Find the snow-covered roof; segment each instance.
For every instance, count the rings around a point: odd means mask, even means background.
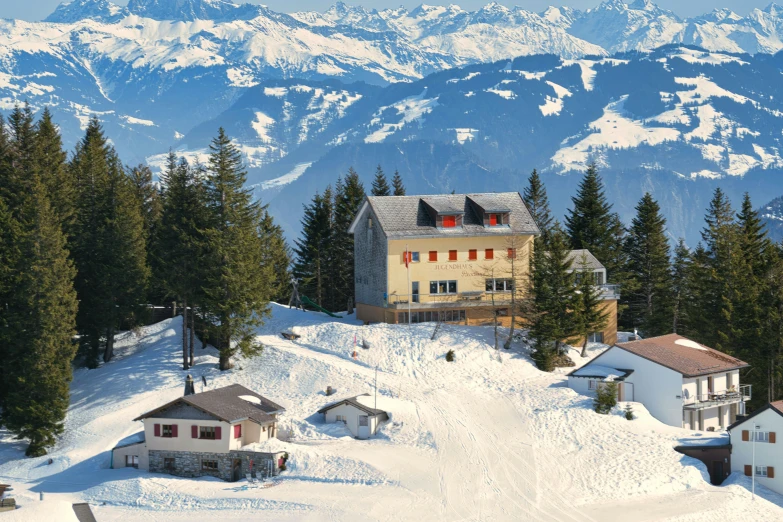
[[[350,405],[372,416],[379,415],[387,415],[385,411],[371,407],[362,403],[365,402],[365,397],[370,397],[370,395],[365,393],[361,395],[343,399],[329,404],[318,410],[318,413],[325,413],[329,410],[342,405]]]
[[[601,379],[605,381],[622,381],[634,372],[633,370],[613,368],[596,364],[588,363],[588,364],[577,369],[569,373],[569,376],[588,378]]]
[[[145,442],[145,431],[140,431],[124,438],[119,441],[113,449],[116,449],[141,443]]]

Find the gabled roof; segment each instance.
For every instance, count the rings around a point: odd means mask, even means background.
[[[744,417],[745,418],[738,419],[733,423],[727,427],[727,432],[738,426],[742,424],[763,412],[769,409],[771,409],[783,417],[783,401],[774,401],[776,402],[769,403],[763,407],[755,411],[751,414]]]
[[[336,402],[329,404],[318,410],[318,413],[325,413],[329,410],[342,405],[350,405],[372,416],[386,414],[386,412],[382,410],[366,406],[360,403],[357,399],[364,396],[371,396],[367,393],[358,396],[342,399]]]
[[[582,256],[586,257],[587,267],[593,270],[605,269],[604,265],[587,249],[577,249],[575,250],[571,250],[568,254],[568,259],[572,262],[571,266],[573,270],[581,270]]]
[[[662,336],[617,344],[614,346],[661,365],[679,373],[686,377],[692,377],[749,367],[748,363],[716,350],[700,344],[677,334],[670,334]],[[605,352],[597,357],[594,361],[612,349]]]
[[[187,404],[215,417],[219,420],[230,423],[248,419],[260,424],[264,424],[274,421],[274,414],[285,411],[283,407],[238,384],[228,386],[196,394],[184,396],[161,406],[142,415],[133,420],[140,420],[151,417],[156,413],[178,403]]]
[[[480,236],[539,235],[540,231],[519,193],[515,192],[499,193],[419,196],[369,196],[358,212],[349,230],[352,234],[359,218],[371,207],[380,227],[389,239],[467,236]],[[428,206],[434,210],[446,214],[463,213],[463,226],[454,228],[437,228],[433,217],[428,210]],[[477,208],[482,208],[486,212],[509,212],[509,226],[485,227],[483,219]]]

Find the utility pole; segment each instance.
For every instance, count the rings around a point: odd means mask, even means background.
[[[754,423],[752,433],[753,440],[752,441],[752,500],[755,500],[755,478],[756,474],[755,457],[756,434],[760,426]]]

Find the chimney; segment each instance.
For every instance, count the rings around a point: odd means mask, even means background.
[[[186,380],[184,396],[195,394],[194,382],[192,377],[189,373],[186,378]]]

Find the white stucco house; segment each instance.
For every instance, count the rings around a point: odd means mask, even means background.
[[[728,427],[732,447],[731,464],[732,470],[748,476],[754,476],[758,483],[778,493],[783,494],[783,477],[776,475],[775,470],[780,470],[783,475],[783,443],[778,444],[776,434],[783,433],[783,401],[776,401],[759,409],[752,414],[738,420]],[[755,444],[755,460],[753,456]]]
[[[189,375],[185,395],[149,411],[133,420],[143,422],[143,431],[121,440],[112,451],[111,462],[113,468],[131,467],[189,477],[208,475],[236,481],[254,468],[271,467],[266,461],[273,461],[277,467],[276,455],[256,452],[252,447],[276,436],[278,414],[286,411],[283,407],[240,385],[236,384],[200,393],[193,393],[192,380]]]
[[[641,402],[653,416],[665,424],[688,429],[713,431],[726,428],[745,412],[745,402],[751,398],[751,386],[740,384],[739,370],[750,366],[745,362],[676,334],[671,334],[652,338],[616,344],[584,366],[568,374],[568,386],[580,393],[593,394],[600,382],[618,382],[618,400]]]
[[[387,412],[373,407],[372,398],[368,393],[354,397],[346,398],[323,407],[317,412],[324,414],[326,423],[343,422],[355,437],[361,439],[369,438],[376,433],[379,426],[389,418]]]

